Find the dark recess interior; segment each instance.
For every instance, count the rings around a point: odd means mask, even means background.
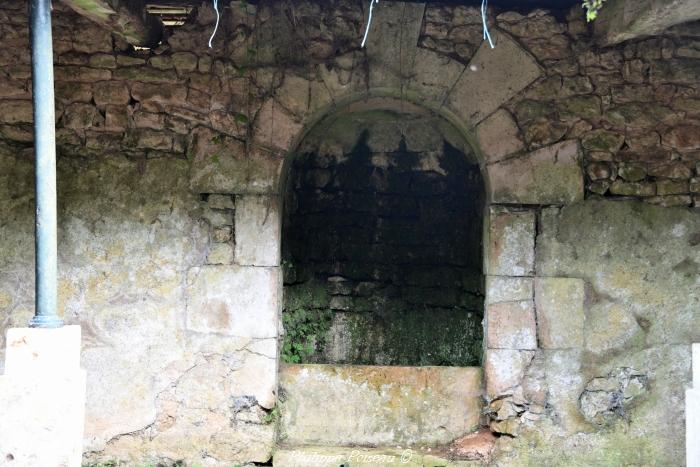
[[[322,149],[329,144],[316,145],[316,149],[299,154],[293,165],[287,188],[283,242],[285,301],[283,316],[285,331],[283,359],[289,362],[466,366],[479,365],[482,343],[483,287],[481,242],[484,187],[477,163],[438,135],[433,146],[409,149],[404,136],[382,134],[382,125],[366,124],[350,149],[332,154]],[[328,131],[319,140],[332,139],[333,131]]]

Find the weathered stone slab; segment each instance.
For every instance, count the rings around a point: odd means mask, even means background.
[[[307,365],[284,365],[280,372],[280,387],[287,397],[282,407],[281,434],[288,444],[373,445],[405,443],[446,443],[478,427],[481,405],[481,369],[473,367],[414,367]]]
[[[700,291],[700,285],[697,281],[697,266],[700,262],[700,251],[697,247],[697,234],[700,230],[700,219],[697,212],[685,209],[671,209],[630,201],[610,202],[589,200],[557,209],[542,210],[537,246],[537,274],[541,276],[585,278],[598,298],[586,306],[586,344],[588,350],[598,353],[610,353],[624,349],[641,339],[649,345],[663,345],[683,339],[691,342],[700,330],[700,323],[694,319],[696,308],[693,304]],[[581,226],[602,226],[586,229]]]
[[[382,5],[375,5],[373,12],[373,18],[366,46],[369,69],[369,82],[370,88],[385,88],[400,89],[402,84],[413,71],[417,47],[425,5],[421,3],[403,3],[392,6]]]
[[[534,357],[536,352],[529,350],[497,349],[487,349],[484,364],[484,370],[486,378],[486,384],[487,398],[492,399],[507,394],[512,394],[514,388],[521,383],[528,366]]]
[[[471,461],[453,461],[450,456],[435,451],[431,453],[423,449],[392,447],[353,447],[331,446],[303,446],[291,447],[285,446],[276,448],[273,459],[273,466],[278,467],[335,467],[341,465],[347,467],[396,467],[400,466],[413,467],[436,466],[460,467],[477,466]]]
[[[491,275],[512,276],[530,276],[534,274],[535,217],[534,211],[510,210],[496,206],[489,209],[488,247],[486,264],[487,274]]]
[[[505,33],[493,31],[492,36],[495,41],[495,48],[491,49],[488,43],[484,41],[470,62],[467,68],[455,85],[446,102],[449,108],[470,125],[476,125],[527,86],[542,75],[542,70],[533,57],[528,53],[516,42]]]
[[[594,34],[599,43],[606,45],[616,44],[634,38],[658,34],[674,25],[700,19],[700,4],[695,0],[676,0],[668,2],[661,2],[653,0],[611,0],[604,5],[598,17],[594,23]]]
[[[492,164],[487,167],[490,182],[491,198],[492,202],[501,203],[534,204],[568,204],[583,199],[584,189],[584,182],[583,175],[580,165],[580,153],[577,141],[571,140],[559,143],[540,149],[525,156],[507,160]]]
[[[407,88],[412,91],[418,92],[421,96],[428,98],[436,105],[442,105],[448,94],[465,69],[464,65],[444,55],[441,55],[431,50],[417,47],[416,51],[415,62],[412,74],[407,84]]]
[[[280,304],[281,275],[278,268],[243,266],[213,266],[195,267],[189,270],[187,280],[187,330],[204,333],[215,333],[241,337],[270,338],[277,336],[278,315]]]
[[[533,299],[533,279],[524,277],[486,276],[486,296],[485,303],[486,305],[498,303],[520,301]]]
[[[533,350],[537,348],[537,341],[534,305],[532,301],[521,301],[517,302],[504,302],[487,306],[486,311],[487,326],[486,324],[487,344],[488,349],[506,349]]]
[[[280,262],[281,229],[280,220],[280,199],[275,196],[242,195],[236,198],[235,225],[235,262],[240,265],[263,266],[279,266]]]
[[[486,157],[486,163],[491,163],[499,161],[509,155],[521,151],[524,147],[518,128],[512,116],[507,110],[500,109],[477,125],[476,130],[477,141],[482,152]]]
[[[535,278],[535,304],[537,316],[537,328],[540,347],[548,349],[582,348],[584,344],[584,323],[585,319],[584,302],[584,280],[573,278],[552,278]]]

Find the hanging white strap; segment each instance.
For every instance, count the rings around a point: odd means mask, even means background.
[[[365,33],[361,44],[361,48],[365,47],[366,42],[372,21],[373,7],[375,3],[379,4],[379,0],[370,0],[369,11],[368,22],[367,24]]]
[[[208,44],[210,49],[211,47],[212,49],[212,42],[216,34],[218,28],[220,17],[219,11],[218,8],[218,0],[213,0],[213,6],[216,13],[216,20],[215,27],[211,36]]]
[[[487,8],[488,0],[482,0],[481,12],[482,16],[483,30],[483,39],[488,41],[491,48],[495,48],[491,38],[490,34],[488,30],[487,17]]]

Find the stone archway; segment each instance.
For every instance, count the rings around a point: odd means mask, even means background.
[[[244,268],[267,267],[272,273],[261,286],[271,298],[263,316],[279,320],[281,289],[280,255],[281,197],[290,153],[317,122],[330,113],[355,106],[374,105],[382,99],[417,104],[445,118],[472,147],[480,161],[487,191],[484,244],[484,272],[486,276],[485,349],[484,367],[487,399],[513,404],[516,409],[494,417],[493,430],[513,432],[512,420],[523,415],[522,400],[535,400],[538,394],[525,394],[521,383],[539,345],[559,346],[551,327],[536,326],[535,301],[542,300],[542,313],[547,313],[544,303],[565,285],[578,293],[572,300],[582,302],[582,288],[577,279],[535,279],[534,261],[537,219],[543,206],[568,204],[583,198],[583,178],[580,166],[580,150],[576,141],[564,141],[527,154],[517,124],[503,105],[542,75],[542,69],[528,52],[506,33],[495,31],[496,49],[483,44],[467,65],[433,51],[416,46],[418,30],[408,35],[404,25],[411,24],[410,17],[423,14],[423,5],[406,4],[403,12],[383,9],[365,55],[355,52],[336,58],[333,67],[322,63],[314,80],[291,71],[275,81],[276,85],[255,115],[247,143],[200,128],[194,135],[191,186],[196,192],[234,194],[236,207],[235,224],[236,264]],[[274,399],[276,390],[275,376],[270,374],[263,393]],[[271,81],[271,76],[262,72],[252,80]],[[401,49],[400,55],[386,52]]]

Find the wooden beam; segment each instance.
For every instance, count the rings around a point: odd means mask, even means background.
[[[146,46],[151,47],[157,45],[162,36],[163,28],[160,19],[146,13],[145,4],[142,0],[62,0],[63,3],[78,13],[101,25],[120,36],[133,45]]]
[[[594,32],[597,42],[602,45],[611,45],[635,38],[656,35],[670,27],[679,24],[700,19],[700,0],[608,0],[600,11],[598,17],[594,22]]]

